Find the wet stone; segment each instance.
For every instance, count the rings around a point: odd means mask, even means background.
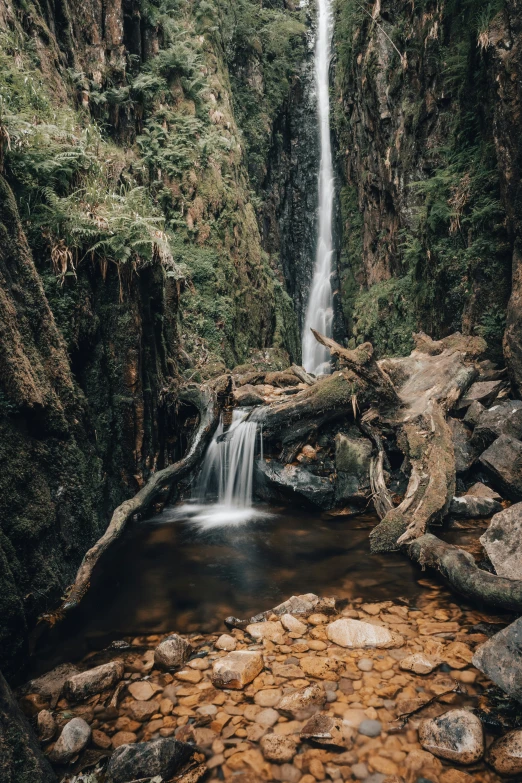
[[[150,682],[146,681],[138,681],[132,683],[128,686],[128,690],[134,699],[144,701],[148,700],[154,696],[155,690],[152,686]]]
[[[281,623],[284,628],[289,632],[293,633],[297,633],[301,635],[305,634],[307,630],[307,625],[296,618],[292,615],[288,613],[281,616]]]
[[[325,690],[317,684],[313,684],[294,692],[284,695],[278,705],[278,710],[283,714],[290,716],[297,720],[304,720],[310,717],[315,713],[321,710],[324,705],[326,698]]]
[[[359,733],[365,736],[370,737],[377,737],[381,735],[382,729],[382,723],[377,720],[373,720],[366,718],[359,724],[358,729]]]
[[[482,724],[479,718],[472,713],[462,709],[452,710],[437,718],[424,720],[419,727],[419,741],[423,748],[438,757],[463,764],[473,764],[482,757],[484,750],[484,740]]]
[[[37,732],[39,739],[43,742],[49,741],[53,738],[56,731],[56,723],[52,714],[49,710],[44,709],[39,712],[37,716]]]
[[[177,634],[172,634],[159,644],[154,651],[154,664],[158,667],[165,670],[180,668],[186,663],[192,653],[192,647],[185,639]]]
[[[149,719],[155,714],[159,712],[160,705],[158,701],[154,700],[152,701],[135,701],[130,704],[128,708],[128,713],[130,718],[138,722],[144,722]]]
[[[319,744],[332,745],[348,748],[351,748],[353,744],[354,732],[352,728],[345,723],[341,719],[325,713],[318,713],[311,717],[302,729],[300,735],[302,740],[313,740]]]
[[[268,689],[266,690],[261,690],[256,693],[254,698],[255,704],[261,707],[276,707],[281,700],[282,696],[282,691],[279,689]]]
[[[416,674],[423,675],[431,673],[435,669],[437,665],[435,661],[427,655],[423,653],[415,653],[402,659],[399,664],[400,668],[404,671],[411,671]]]
[[[488,750],[486,757],[487,762],[491,765],[496,772],[501,775],[518,775],[522,773],[522,729],[509,731],[506,735],[495,740]]]
[[[81,701],[110,688],[115,686],[122,678],[124,673],[124,665],[122,661],[117,660],[74,675],[65,681],[63,690],[67,699],[72,702]]]
[[[237,648],[237,643],[236,639],[232,636],[227,634],[222,634],[217,640],[214,645],[217,649],[227,651],[233,651]]]
[[[66,764],[76,756],[89,744],[91,737],[91,727],[81,718],[73,718],[64,727],[49,756],[50,760],[55,763],[62,764]]]
[[[191,746],[172,738],[161,738],[153,741],[121,746],[112,756],[107,769],[107,779],[113,783],[130,783],[141,778],[149,779],[158,776],[167,780],[175,774],[190,757],[195,749]]]
[[[393,636],[386,628],[348,618],[344,618],[335,621],[327,626],[327,635],[329,640],[342,647],[349,648],[380,647],[384,647],[393,643]]]
[[[241,650],[230,653],[226,656],[215,661],[213,668],[212,681],[215,687],[222,688],[240,689],[252,681],[262,670],[264,666],[263,658],[261,654],[254,651]]]
[[[291,761],[297,752],[297,741],[291,737],[282,736],[275,734],[268,734],[261,738],[260,743],[261,750],[265,759],[272,762],[279,763],[286,763]]]

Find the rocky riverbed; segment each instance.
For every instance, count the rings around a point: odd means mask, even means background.
[[[365,603],[361,598],[350,602],[308,595],[295,597],[250,622],[230,621],[227,633],[135,637],[117,642],[104,652],[92,654],[76,666],[65,664],[28,684],[19,692],[20,704],[36,728],[44,748],[61,780],[127,783],[134,780],[233,781],[240,783],[274,780],[289,783],[314,783],[324,781],[365,781],[369,783],[459,783],[501,780],[496,772],[513,775],[522,772],[522,730],[507,733],[490,711],[488,678],[471,664],[475,650],[508,620],[461,607],[429,580],[423,580],[425,590],[414,606],[404,602]]]

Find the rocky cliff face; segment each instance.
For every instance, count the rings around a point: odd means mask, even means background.
[[[486,337],[493,358],[501,359],[513,264],[515,277],[506,333],[507,354],[514,378],[520,380],[520,347],[516,333],[520,310],[518,301],[519,229],[514,213],[519,185],[520,155],[518,123],[520,100],[519,58],[516,32],[521,21],[518,3],[490,3],[480,10],[473,2],[425,2],[408,4],[379,0],[366,8],[351,0],[339,0],[337,7],[335,83],[335,123],[341,184],[342,256],[340,264],[344,310],[354,342],[371,339],[382,353],[402,353],[411,345],[411,331],[421,328],[438,337],[457,329]]]
[[[152,471],[177,458],[185,447],[184,411],[177,408],[177,390],[184,377],[199,380],[256,357],[280,367],[300,354],[297,320],[283,281],[292,251],[280,253],[273,235],[302,193],[302,176],[294,189],[296,120],[305,93],[299,80],[307,47],[308,16],[276,2],[264,9],[251,0],[228,6],[216,3],[169,0],[76,4],[68,2],[22,5],[5,0],[0,3],[0,126],[2,329],[0,333],[1,478],[0,589],[2,615],[0,668],[12,676],[23,662],[29,631],[39,613],[53,607],[71,580],[84,552],[102,532],[112,509],[141,486]],[[287,155],[290,162],[276,178],[273,165]]]

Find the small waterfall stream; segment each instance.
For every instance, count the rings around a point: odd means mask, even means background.
[[[318,27],[315,57],[315,69],[321,154],[319,176],[319,224],[316,259],[304,325],[302,349],[303,355],[303,366],[308,371],[317,374],[330,371],[329,352],[315,340],[309,329],[313,328],[327,336],[332,336],[333,312],[333,296],[331,282],[333,247],[332,229],[334,196],[335,187],[330,132],[330,113],[329,74],[333,28],[333,0],[318,0]]]
[[[182,506],[183,513],[189,512],[192,521],[202,528],[246,522],[261,513],[253,509],[253,476],[258,426],[255,421],[248,419],[249,410],[237,409],[233,412],[231,425],[226,431],[222,420],[206,453],[200,475],[194,491],[194,502],[189,506]]]

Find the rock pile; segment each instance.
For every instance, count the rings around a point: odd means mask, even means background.
[[[423,608],[385,602],[366,605],[359,599],[331,615],[316,610],[322,605],[333,611],[332,601],[321,604],[311,595],[291,599],[266,617],[225,634],[135,638],[110,661],[62,679],[57,702],[39,694],[42,684],[34,680],[20,702],[38,726],[45,751],[58,770],[76,773],[89,765],[113,783],[125,783],[145,777],[196,783],[204,774],[209,781],[312,783],[359,780],[373,783],[415,783],[420,780],[444,783],[500,780],[495,774],[517,774],[521,732],[512,732],[485,750],[483,726],[474,711],[486,679],[471,663],[476,647],[488,641],[485,635],[468,631],[483,618],[478,612],[464,612],[453,603],[443,607],[426,599]],[[165,663],[164,650],[177,655],[177,668]]]

